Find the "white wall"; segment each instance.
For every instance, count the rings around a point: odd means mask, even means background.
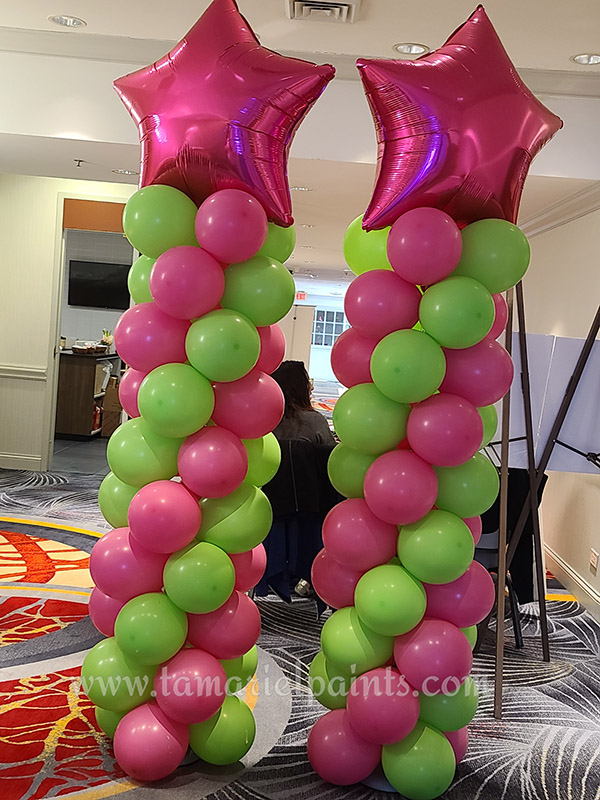
[[[331,347],[312,345],[310,351],[310,375],[313,380],[326,381],[337,381],[330,364],[331,352]],[[344,312],[343,297],[334,297],[327,295],[320,295],[318,292],[318,281],[315,287],[316,291],[307,291],[306,299],[302,301],[297,301],[297,305],[307,304],[315,307],[315,320],[319,310],[339,312]]]
[[[0,467],[32,469],[45,469],[48,463],[55,398],[55,365],[54,348],[60,334],[57,325],[60,296],[62,221],[63,196],[124,201],[136,190],[134,186],[12,175],[0,175],[0,242],[0,271],[2,278],[0,297],[0,316],[2,327],[0,342]]]
[[[68,267],[70,259],[97,262],[101,262],[132,265],[133,250],[127,239],[121,234],[104,232],[73,230],[67,230],[65,233],[63,278],[62,282],[60,335],[83,340],[96,341],[101,338],[103,328],[113,331],[122,311],[72,306],[68,305],[68,286],[69,282]]]
[[[598,254],[600,250],[600,210],[579,219],[531,238],[532,261],[524,282],[527,328],[529,332],[581,338],[585,337],[600,301],[600,271],[598,267]],[[591,570],[589,563],[590,547],[600,551],[600,475],[550,472],[542,504],[543,532],[549,567],[576,596],[600,617],[600,575]],[[600,402],[596,396],[590,402]]]

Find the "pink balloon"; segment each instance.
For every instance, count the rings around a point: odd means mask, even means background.
[[[146,485],[135,494],[128,509],[128,521],[132,537],[142,546],[154,552],[171,554],[181,549],[190,543],[198,532],[201,522],[201,510],[197,500],[183,484],[174,481],[160,480]]]
[[[481,516],[475,516],[477,517],[463,518],[463,520],[468,527],[472,534],[474,540],[474,544],[477,545],[481,538],[482,532],[482,521]]]
[[[161,591],[163,584],[163,569],[168,556],[151,552],[138,543],[130,533],[129,528],[124,527],[115,529],[103,535],[95,544],[90,555],[89,568],[93,581],[102,592],[108,596],[125,602],[141,594]]]
[[[361,275],[354,279],[348,288],[344,302],[345,313],[351,325],[364,337],[379,340],[391,332],[404,328],[412,328],[418,320],[418,311],[421,294],[415,285],[410,284],[390,270],[372,270]]]
[[[182,724],[193,724],[203,722],[215,714],[221,707],[226,696],[226,685],[227,677],[224,669],[215,657],[199,649],[187,648],[180,651],[157,671],[154,681],[154,689],[159,707],[171,719]]]
[[[562,125],[562,121],[539,102],[521,81],[483,7],[479,5],[466,22],[439,48],[413,61],[359,58],[358,67],[375,121],[379,148],[377,178],[372,200],[362,222],[366,230],[379,229],[391,224],[407,210],[424,206],[432,206],[447,211],[460,226],[478,219],[497,218],[516,221],[524,181],[532,159]]]
[[[465,628],[478,624],[488,615],[494,605],[495,597],[495,585],[487,569],[474,560],[465,573],[450,583],[434,585],[423,583],[427,596],[426,616],[448,621],[460,628]]]
[[[431,510],[436,500],[438,487],[436,474],[430,464],[411,451],[395,450],[383,454],[376,459],[367,470],[364,483],[364,496],[367,504],[372,512],[383,521],[397,525],[405,525],[416,521]]]
[[[247,452],[239,437],[227,429],[216,426],[207,426],[185,439],[178,453],[178,470],[184,484],[199,497],[224,497],[237,489],[245,478],[248,466],[248,457]]]
[[[395,669],[380,667],[361,674],[352,684],[347,699],[347,712],[353,728],[366,740],[379,745],[391,744],[404,738],[412,731],[418,720],[419,714],[419,703],[418,694]]]
[[[238,189],[221,189],[208,197],[200,206],[196,216],[195,227],[196,237],[201,247],[225,265],[246,261],[257,253],[265,242],[268,231],[268,222],[266,214],[260,202],[251,195]]]
[[[462,248],[462,240],[459,228],[450,216],[437,208],[422,207],[410,210],[397,219],[392,226],[387,241],[387,254],[394,271],[402,278],[410,283],[428,286],[445,278],[454,270],[460,259]]]
[[[467,639],[459,628],[451,623],[440,619],[425,618],[411,631],[396,638],[394,646],[394,659],[399,670],[410,684],[420,691],[430,695],[453,692],[463,683],[470,671],[472,663],[472,655],[471,648]]]
[[[461,762],[466,754],[469,738],[467,726],[455,731],[443,732],[444,736],[448,739],[454,751],[455,759],[457,764]]]
[[[374,515],[363,498],[346,499],[338,504],[327,514],[322,527],[323,544],[330,557],[349,569],[363,573],[378,565],[386,563],[397,554],[398,526],[383,521]]]
[[[211,654],[218,659],[232,659],[240,657],[249,651],[258,639],[261,627],[260,613],[255,603],[244,593],[234,590],[231,596],[221,607],[210,613],[188,615],[189,626],[188,639],[194,646]]]
[[[129,368],[125,372],[120,379],[118,389],[118,394],[121,405],[129,417],[134,418],[140,416],[138,405],[138,394],[141,382],[145,378],[147,373]]]
[[[245,592],[249,591],[256,586],[263,576],[266,568],[267,560],[266,551],[262,543],[250,550],[245,552],[228,555],[233,563],[235,572],[235,589],[241,592]]]
[[[477,407],[492,405],[504,396],[511,386],[514,370],[512,359],[505,349],[493,339],[487,337],[473,347],[462,349],[443,349],[446,360],[446,374],[439,391],[458,395],[468,400]]]
[[[232,0],[211,4],[182,40],[163,59],[115,81],[115,87],[138,126],[143,145],[140,186],[157,183],[171,185],[187,193],[198,204],[213,191],[232,186],[245,189],[261,200],[271,219],[281,226],[292,225],[291,202],[287,179],[287,154],[297,127],[335,73],[334,67],[328,65],[318,66],[304,60],[286,57],[262,46]]]
[[[124,601],[108,596],[95,586],[92,591],[89,599],[88,612],[91,619],[96,629],[108,637],[114,636],[114,626],[117,615],[125,603]]]
[[[212,418],[216,424],[234,433],[242,439],[260,438],[273,430],[279,423],[283,415],[285,402],[282,391],[276,381],[270,376],[255,369],[237,381],[213,384],[215,403]]]
[[[126,714],[119,723],[114,736],[113,747],[116,759],[122,769],[132,778],[142,781],[155,781],[166,777],[178,767],[186,754],[189,743],[189,739],[187,726],[169,719],[155,702],[151,701],[138,706]]]
[[[376,338],[368,339],[360,335],[356,329],[351,327],[342,333],[336,340],[332,348],[331,357],[331,367],[338,381],[348,388],[361,383],[367,383],[371,381],[370,362],[373,351],[378,342]]]
[[[474,405],[460,396],[444,393],[432,396],[413,407],[408,417],[407,430],[407,437],[411,447],[418,455],[430,464],[447,467],[460,465],[473,456],[478,450],[481,444],[483,435],[483,421]]]
[[[311,582],[316,593],[326,604],[337,609],[354,605],[354,594],[357,583],[364,572],[351,569],[334,560],[326,549],[322,549],[314,559],[311,572]]]
[[[190,321],[179,320],[167,315],[158,308],[155,303],[147,302],[138,304],[124,312],[116,324],[114,334],[115,345],[120,356],[129,366],[145,374],[159,366],[172,362],[185,363],[187,359],[185,348],[185,340]]]
[[[497,339],[505,331],[508,317],[508,307],[505,298],[500,292],[496,294],[492,294],[492,298],[494,302],[495,310],[495,318],[491,329],[488,334],[488,338]]]
[[[151,271],[149,282],[150,290],[156,304],[163,312],[179,319],[189,320],[200,317],[216,308],[220,303],[225,287],[225,278],[220,263],[207,252],[198,247],[188,246],[178,246],[168,250],[158,257]]]
[[[352,726],[348,712],[344,709],[338,709],[329,712],[319,718],[309,733],[307,747],[309,760],[312,767],[323,780],[338,785],[344,786],[359,782],[368,777],[378,765],[381,755],[381,746],[372,743],[361,737]]]
[[[286,343],[284,334],[281,328],[278,324],[271,324],[273,325],[257,328],[260,340],[260,351],[259,358],[254,369],[261,371],[270,375],[278,368],[284,359]]]

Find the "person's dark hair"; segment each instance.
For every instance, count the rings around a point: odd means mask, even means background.
[[[285,400],[285,406],[284,417],[295,417],[300,410],[308,410],[312,409],[310,398],[311,390],[311,382],[305,366],[303,362],[290,360],[282,363],[272,374],[273,379],[278,383],[283,392]]]

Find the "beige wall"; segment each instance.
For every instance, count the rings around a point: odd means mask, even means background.
[[[12,175],[1,175],[0,180],[0,317],[2,334],[0,338],[0,467],[12,468],[41,469],[46,468],[49,445],[49,432],[54,402],[54,347],[57,340],[57,318],[61,267],[62,211],[63,196],[118,200],[126,200],[136,188],[128,185]]]
[[[585,338],[600,301],[600,210],[584,217],[531,238],[532,262],[524,282],[527,327],[530,332],[580,338]],[[589,563],[590,547],[600,551],[600,475],[550,472],[542,506],[543,533],[549,567],[578,598],[600,619],[600,575],[591,570]]]

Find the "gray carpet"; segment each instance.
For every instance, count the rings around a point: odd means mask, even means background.
[[[470,748],[443,800],[598,800],[600,794],[600,625],[575,601],[550,601],[548,605],[552,662],[546,665],[541,659],[539,625],[534,604],[522,608],[524,650],[516,651],[508,630],[506,644],[504,718],[497,722],[492,715],[493,685],[493,644],[490,638],[473,664],[480,691],[480,707],[471,728]],[[302,800],[310,798],[378,800],[388,796],[360,785],[344,788],[323,783],[313,772],[305,756],[308,731],[324,710],[311,696],[307,683],[309,663],[317,652],[323,619],[317,621],[314,601],[298,599],[290,607],[270,597],[258,601],[264,626],[259,644],[273,664],[273,675],[280,670],[286,678],[287,692],[273,699],[266,690],[266,672],[259,676],[263,697],[259,696],[261,743],[258,762],[250,752],[248,766],[215,771],[198,762],[179,769],[176,774],[159,784],[132,789],[134,799],[213,800]],[[59,517],[97,525],[100,521],[94,493],[99,477],[87,478],[80,474],[45,475],[13,471],[0,473],[0,514],[20,513],[38,517]],[[102,797],[123,797],[105,785]]]

